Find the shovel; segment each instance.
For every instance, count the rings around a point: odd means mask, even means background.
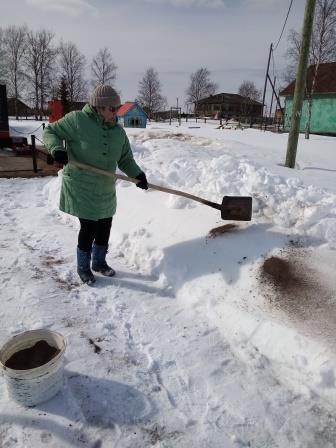
[[[169,188],[163,187],[148,183],[148,187],[152,189],[171,194],[184,197],[203,204],[216,209],[220,210],[222,220],[251,221],[252,209],[252,197],[244,196],[224,196],[221,204],[215,203],[187,193]],[[136,184],[140,180],[124,176],[126,175],[117,174],[89,165],[70,159],[69,164],[80,169],[91,171],[91,172],[107,176],[112,178],[131,182]]]

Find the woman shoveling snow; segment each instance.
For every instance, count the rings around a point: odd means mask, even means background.
[[[115,173],[117,167],[129,176],[139,180],[136,186],[143,189],[148,189],[146,175],[136,163],[134,159],[127,135],[121,126],[117,122],[117,112],[120,106],[120,97],[114,89],[107,85],[99,85],[93,92],[87,105],[80,111],[72,111],[45,129],[43,136],[44,144],[60,167],[64,166],[60,199],[60,210],[79,218],[80,224],[77,251],[77,272],[84,283],[93,284],[95,280],[90,264],[92,254],[92,270],[107,276],[113,276],[116,272],[105,262],[113,216],[116,210],[116,197],[115,182],[109,178],[89,171],[78,169],[67,162],[74,160]]]

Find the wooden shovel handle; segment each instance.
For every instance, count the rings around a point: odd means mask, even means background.
[[[86,170],[113,178],[114,180],[118,179],[137,184],[140,180],[133,178],[124,175],[118,174],[105,170],[80,162],[74,160],[70,160],[69,164],[76,167],[80,169]],[[216,209],[221,210],[221,205],[181,191],[148,183],[148,187],[159,191],[172,194],[177,196],[181,196],[198,202]]]

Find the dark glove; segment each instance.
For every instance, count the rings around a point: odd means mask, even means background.
[[[135,177],[135,178],[139,180],[141,182],[136,183],[136,186],[142,189],[148,190],[148,184],[146,176],[144,172],[141,172],[140,174]]]
[[[53,158],[56,163],[63,166],[64,164],[65,166],[68,162],[68,156],[66,151],[59,150],[55,150],[53,154]]]

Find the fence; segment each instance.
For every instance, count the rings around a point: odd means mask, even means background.
[[[27,137],[11,137],[7,139],[2,139],[0,145],[3,149],[0,160],[1,162],[0,177],[10,177],[25,176],[31,177],[31,173],[42,175],[50,175],[55,174],[57,170],[53,165],[53,157],[44,149],[43,142],[34,134],[29,135],[28,133],[22,132],[15,130],[16,132],[30,137],[30,143],[28,143]],[[38,167],[37,159],[41,159],[44,163],[40,162]],[[29,165],[29,157],[31,157],[31,165]],[[40,142],[41,145],[38,147],[36,142]],[[40,127],[34,130],[37,131]]]
[[[187,116],[182,114],[181,117],[177,117],[170,119],[161,119],[157,121],[159,121],[171,124],[174,123],[178,123],[180,126],[183,122],[191,124],[196,123],[196,124],[205,123],[212,124],[218,128],[222,127],[224,128],[231,123],[236,123],[238,128],[251,128],[271,131],[274,132],[283,132],[283,121],[275,120],[274,117],[253,117],[253,119],[250,117],[243,117],[241,116],[234,119],[233,118],[229,119],[224,118],[214,119],[213,117],[199,116]]]

